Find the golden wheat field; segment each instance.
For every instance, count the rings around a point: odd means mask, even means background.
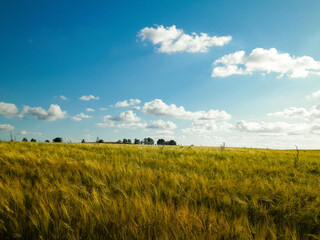
[[[300,151],[297,160],[296,151],[254,149],[166,146],[122,145],[0,142],[0,239],[320,239],[320,151]]]

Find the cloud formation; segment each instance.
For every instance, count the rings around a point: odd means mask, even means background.
[[[33,116],[40,120],[54,121],[58,119],[62,119],[66,117],[67,113],[66,111],[62,111],[59,105],[53,104],[51,104],[49,109],[47,111],[40,107],[36,107],[24,106],[22,113],[23,115],[26,114]]]
[[[96,110],[91,108],[86,108],[86,111],[89,112],[94,112]]]
[[[138,99],[131,99],[129,100],[125,100],[121,102],[121,101],[116,103],[115,106],[115,107],[119,108],[117,107],[125,107],[132,106],[136,104],[140,104],[142,102]]]
[[[282,53],[278,52],[275,48],[267,49],[260,48],[256,48],[248,55],[245,54],[245,51],[239,51],[222,57],[214,62],[214,67],[212,73],[212,77],[227,77],[233,75],[249,75],[255,72],[270,73],[274,72],[279,74],[278,77],[288,76],[290,78],[305,78],[311,75],[316,75],[320,76],[320,61],[315,61],[312,57],[306,56],[299,57],[291,56],[287,53]]]
[[[40,136],[43,134],[39,132],[28,132],[25,130],[15,133],[18,135],[36,135]]]
[[[100,98],[98,96],[90,95],[84,96],[86,95],[82,96],[78,99],[85,101],[95,100],[99,100]]]
[[[219,37],[215,36],[211,37],[205,33],[200,33],[200,35],[193,33],[190,35],[184,33],[182,29],[177,29],[175,25],[169,27],[165,27],[162,25],[154,27],[146,27],[141,30],[137,35],[143,40],[150,40],[153,44],[159,46],[156,51],[163,53],[190,52],[189,53],[203,52],[207,52],[209,49],[209,47],[216,46],[222,46],[230,42],[232,38],[231,36],[225,36]]]
[[[128,111],[123,112],[118,116],[114,116],[108,115],[104,116],[104,120],[106,123],[106,121],[123,122],[136,122],[140,121],[140,119],[132,110],[128,110]]]
[[[282,111],[277,112],[273,113],[269,113],[268,116],[282,117],[289,118],[301,118],[311,120],[316,119],[320,119],[320,104],[312,106],[308,111],[306,108],[301,108],[293,107],[287,108]]]
[[[79,114],[78,114],[71,118],[73,121],[82,121],[80,120],[84,119],[92,118],[92,116],[84,114],[85,113],[81,113]]]
[[[311,99],[315,99],[320,97],[320,90],[319,90],[317,91],[316,91],[312,93],[311,94],[306,96],[306,98],[310,100]]]
[[[17,114],[18,114],[18,109],[15,104],[10,103],[0,102],[0,114],[7,116],[13,116]]]
[[[3,130],[9,130],[9,131],[14,129],[14,127],[12,125],[8,124],[0,124],[0,131]]]
[[[68,98],[62,95],[59,96],[61,100],[68,100]]]
[[[166,122],[160,119],[161,120],[152,121],[150,125],[147,126],[147,128],[154,129],[172,129],[170,130],[177,128],[177,127],[173,122],[169,121]]]
[[[108,122],[104,123],[97,123],[97,126],[100,127],[112,127],[119,128],[136,129],[145,129],[147,128],[147,124],[145,123],[140,123],[134,122],[126,123],[116,124],[113,122]]]
[[[301,135],[310,133],[319,134],[320,126],[320,122],[315,122],[310,124],[304,123],[298,123],[276,122],[254,122],[240,121],[236,124],[235,129],[242,132],[259,133],[284,133],[288,135]]]
[[[152,101],[145,103],[142,109],[142,113],[149,114],[157,116],[170,117],[181,119],[189,119],[193,120],[197,119],[204,120],[226,120],[232,118],[230,117],[232,116],[224,111],[217,110],[201,111],[192,112],[190,111],[186,111],[183,106],[178,107],[174,104],[168,105],[164,103],[161,99],[156,99]]]

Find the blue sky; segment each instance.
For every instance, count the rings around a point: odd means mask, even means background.
[[[315,0],[305,1],[229,1],[89,1],[0,1],[0,140],[10,140],[10,132],[19,140],[33,137],[41,141],[59,136],[71,141],[94,140],[98,137],[110,141],[126,138],[140,138],[146,137],[174,139],[180,144],[210,145],[215,146],[225,142],[227,146],[285,148],[292,148],[296,145],[306,148],[319,148],[320,132],[320,27],[320,2]]]

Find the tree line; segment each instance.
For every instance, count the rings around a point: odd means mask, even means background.
[[[136,138],[132,142],[131,139],[127,139],[125,138],[122,140],[115,141],[117,142],[115,143],[122,144],[133,144],[154,145],[155,143],[155,142],[152,138],[148,137],[141,140],[140,140]],[[156,143],[158,145],[177,145],[176,141],[174,140],[165,141],[164,139],[158,139]],[[64,140],[60,137],[57,137],[53,139],[52,142],[57,143],[62,143],[63,141]],[[96,143],[104,143],[104,140],[97,137],[96,139]],[[28,142],[28,140],[25,136],[22,140],[22,142]],[[32,142],[37,142],[37,140],[33,138],[29,141]],[[85,139],[82,139],[81,143],[86,143]],[[49,140],[45,140],[45,142],[50,142]]]

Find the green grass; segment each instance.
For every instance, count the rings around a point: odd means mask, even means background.
[[[0,142],[0,239],[185,239],[320,239],[320,151],[300,151],[299,159],[295,168],[294,164],[296,151],[227,148],[223,151],[219,148],[167,146],[116,145],[98,144],[67,144]]]

